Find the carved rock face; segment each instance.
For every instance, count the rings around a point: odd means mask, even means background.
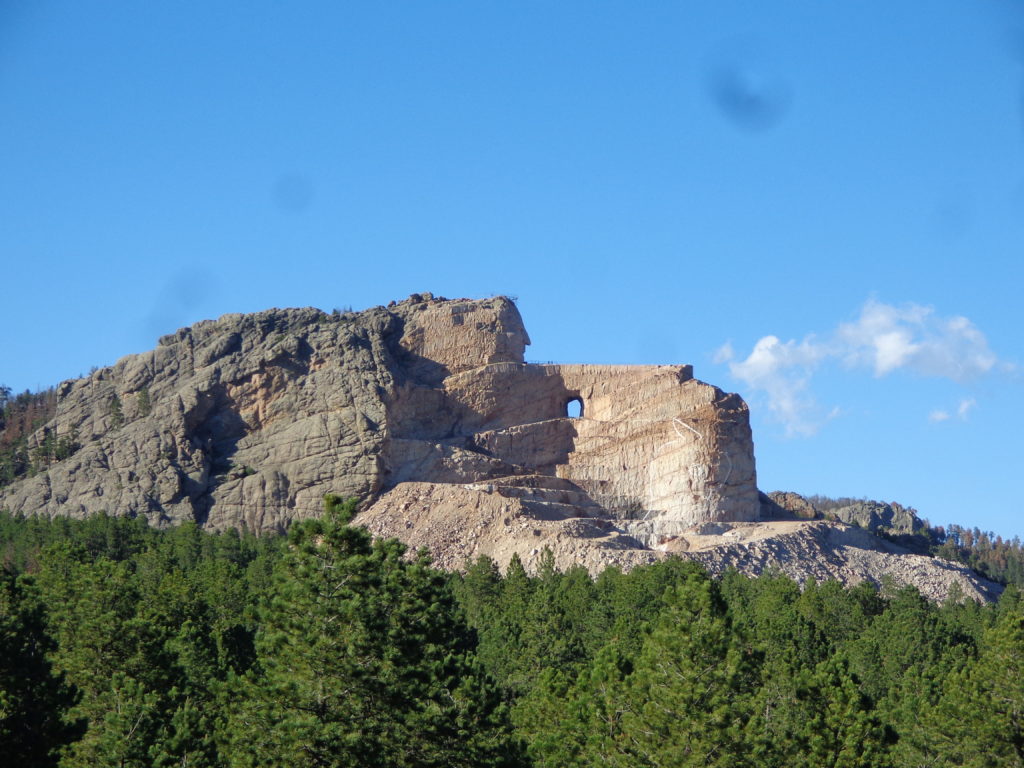
[[[571,482],[604,517],[631,520],[636,531],[647,528],[653,534],[708,521],[744,521],[757,519],[758,507],[752,445],[745,403],[693,378],[689,366],[628,366],[540,365],[496,363],[446,378],[439,389],[410,386],[401,392],[392,416],[391,485],[403,481],[444,482],[495,480],[514,486],[519,475],[546,476]],[[436,462],[412,461],[412,454],[425,455],[424,442],[436,447]],[[453,466],[464,467],[479,457],[488,458],[486,466],[453,474]],[[573,399],[582,403],[582,417],[569,418],[565,410]],[[416,415],[429,412],[429,424]]]
[[[440,302],[418,309],[406,320],[401,345],[410,355],[389,406],[382,504],[396,489],[408,505],[422,502],[410,501],[404,483],[467,484],[485,482],[562,519],[585,517],[614,520],[635,539],[650,543],[694,524],[711,521],[747,521],[757,519],[759,506],[747,409],[741,399],[693,379],[690,366],[535,365],[523,363],[523,345],[529,341],[512,304],[492,310],[478,302]],[[561,489],[568,483],[575,495],[570,503],[551,502],[544,492]],[[579,403],[579,417],[571,418],[566,410],[571,402]]]

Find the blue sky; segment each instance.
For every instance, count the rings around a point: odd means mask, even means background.
[[[1024,252],[1024,3],[1011,0],[888,2],[560,2],[225,3],[5,2],[0,3],[0,382],[19,390],[47,386],[153,346],[158,336],[204,318],[277,306],[368,307],[426,290],[449,297],[515,294],[533,341],[528,359],[606,363],[693,363],[697,377],[743,395],[751,405],[761,488],[901,501],[929,518],[1024,536],[1018,498],[1021,473]]]

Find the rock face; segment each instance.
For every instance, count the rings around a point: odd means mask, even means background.
[[[896,503],[885,503],[873,501],[863,501],[825,512],[825,516],[871,531],[884,531],[905,534],[912,534],[924,528],[924,523],[916,515],[912,509],[906,508]]]
[[[883,532],[889,534],[913,534],[924,529],[925,523],[917,515],[915,510],[898,504],[866,500],[822,500],[817,496],[815,502],[799,494],[791,492],[774,491],[760,496],[761,509],[760,513],[761,519],[785,519],[795,517],[805,519],[824,519],[842,522],[873,532]]]
[[[537,365],[523,362],[529,339],[515,305],[506,298],[448,301],[423,293],[400,303],[356,313],[326,313],[313,309],[275,310],[202,322],[161,339],[157,348],[59,386],[56,416],[46,427],[58,436],[76,433],[81,449],[45,472],[0,489],[0,506],[14,513],[83,516],[100,511],[147,518],[154,526],[193,520],[209,528],[245,527],[258,532],[284,530],[292,520],[318,515],[324,493],[359,497],[365,502],[356,523],[414,546],[428,546],[439,564],[454,569],[482,553],[505,565],[515,553],[530,567],[548,546],[562,567],[580,563],[594,573],[611,564],[626,568],[671,555],[700,559],[713,569],[727,563],[752,573],[775,566],[801,579],[809,576],[878,581],[889,571],[897,583],[959,584],[965,594],[984,598],[988,588],[967,572],[924,558],[911,570],[894,567],[901,554],[869,537],[856,545],[839,522],[805,522],[807,530],[777,528],[798,523],[756,523],[763,509],[772,517],[792,516],[786,507],[758,495],[747,407],[740,398],[694,379],[690,366]],[[568,414],[574,401],[581,410],[577,418]]]
[[[60,435],[76,430],[83,448],[44,473],[5,488],[0,504],[14,512],[79,517],[105,509],[112,514],[145,516],[154,526],[191,519],[213,527],[245,525],[255,530],[281,529],[294,517],[316,514],[323,491],[337,474],[344,474],[343,492],[366,495],[379,488],[386,412],[381,392],[392,385],[385,340],[396,324],[395,316],[380,310],[334,317],[315,310],[277,310],[253,315],[227,316],[164,336],[155,350],[126,358],[83,379],[65,382],[58,387],[57,415],[49,426]],[[116,415],[113,403],[120,403],[121,420]]]
[[[791,492],[783,492],[775,491],[761,496],[761,518],[766,519],[772,519],[776,518],[783,519],[794,517],[805,519],[815,519],[821,516],[811,503],[801,495]]]
[[[758,513],[753,453],[745,403],[693,378],[690,366],[530,365],[522,360],[529,340],[516,307],[507,299],[446,301],[425,294],[387,308],[331,316],[314,309],[272,311],[203,322],[161,339],[158,348],[59,387],[57,414],[48,427],[60,435],[76,431],[83,448],[45,473],[5,488],[0,505],[16,513],[81,516],[98,511],[144,516],[155,525],[190,520],[215,528],[244,525],[256,531],[284,529],[290,520],[317,514],[326,491],[389,505],[428,484],[459,485],[484,483],[546,515],[623,520],[631,535],[646,542],[707,520],[754,520]],[[568,418],[566,406],[577,399],[583,407],[582,418]]]

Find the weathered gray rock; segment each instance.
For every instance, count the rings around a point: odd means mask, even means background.
[[[252,315],[229,315],[164,336],[154,351],[127,357],[89,377],[60,384],[57,414],[48,426],[60,435],[76,430],[83,448],[44,473],[3,489],[0,505],[14,512],[79,517],[102,510],[119,515],[145,516],[153,525],[192,520],[214,527],[247,526],[255,530],[280,530],[292,519],[317,513],[325,490],[368,497],[379,489],[386,414],[384,393],[394,388],[394,337],[401,331],[401,316],[380,308],[354,315],[328,315],[315,309],[273,310]],[[110,406],[115,396],[121,404],[124,424],[118,424]]]
[[[894,502],[890,503],[866,500],[824,500],[820,497],[812,497],[815,501],[793,492],[776,491],[760,495],[761,519],[826,519],[838,521],[870,531],[894,534],[912,534],[922,530],[925,525],[914,510]]]
[[[916,514],[914,510],[895,503],[886,503],[874,501],[864,501],[827,511],[826,516],[873,532],[880,531],[901,534],[911,534],[924,529],[924,523]]]
[[[797,493],[789,492],[774,491],[767,494],[761,494],[761,518],[766,519],[786,519],[795,517],[802,519],[814,519],[822,516],[807,499]]]

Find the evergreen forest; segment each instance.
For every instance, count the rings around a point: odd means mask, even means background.
[[[515,558],[504,575],[486,558],[469,564],[462,575],[434,569],[426,557],[349,524],[356,503],[327,496],[323,517],[294,524],[287,537],[256,537],[235,531],[208,533],[191,524],[159,531],[136,519],[97,516],[84,520],[0,517],[0,753],[11,766],[698,766],[1024,766],[1024,604],[1015,585],[1008,586],[998,604],[983,606],[954,596],[938,606],[913,590],[809,583],[802,589],[782,575],[747,578],[734,572],[713,580],[695,563],[672,559],[625,573],[610,568],[593,580],[581,567],[559,573],[547,553],[534,577]]]

